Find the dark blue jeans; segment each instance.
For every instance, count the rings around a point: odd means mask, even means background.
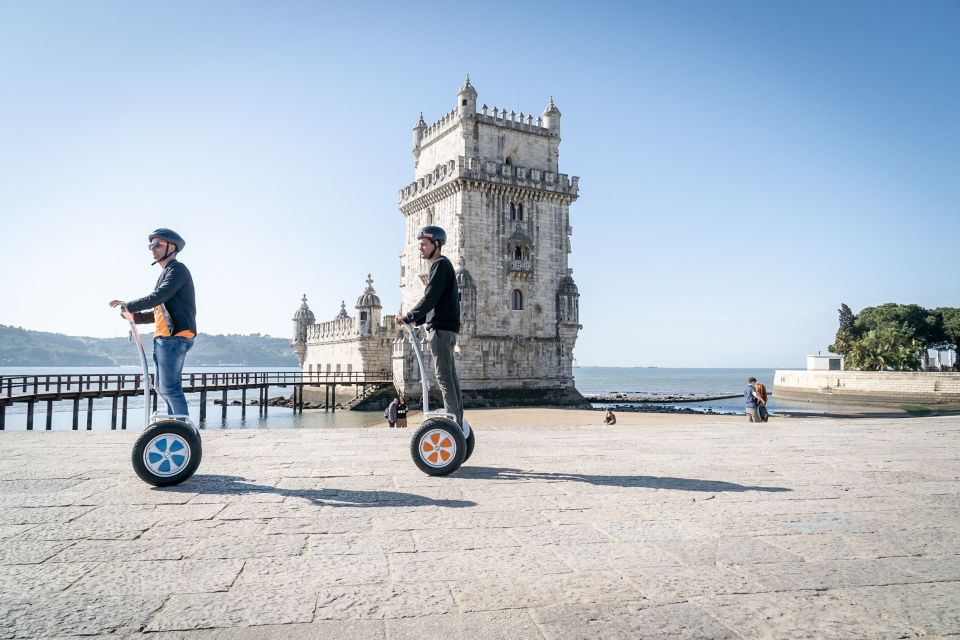
[[[165,401],[169,415],[188,415],[188,406],[182,389],[181,376],[186,354],[194,344],[194,338],[172,337],[155,338],[153,344],[153,358],[155,365],[157,377],[157,392]]]

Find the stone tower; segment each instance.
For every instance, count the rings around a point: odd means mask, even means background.
[[[456,107],[428,127],[421,115],[413,130],[414,181],[400,191],[400,209],[406,220],[400,275],[402,312],[411,309],[423,294],[429,266],[416,251],[416,234],[421,227],[433,224],[446,229],[449,240],[443,252],[455,266],[461,293],[462,326],[459,340],[458,372],[466,403],[583,403],[572,376],[573,351],[579,331],[579,293],[568,266],[571,232],[569,209],[578,196],[578,179],[559,172],[560,112],[551,97],[541,117],[477,105],[477,92],[468,77],[456,95]],[[415,366],[411,368],[409,348],[401,342],[394,347],[394,376],[398,387],[410,395],[418,396]]]
[[[307,305],[307,298],[305,293],[302,298],[302,303],[299,309],[295,313],[292,319],[293,323],[293,337],[290,344],[297,356],[300,364],[302,366],[305,358],[308,329],[313,326],[315,319],[314,315]]]

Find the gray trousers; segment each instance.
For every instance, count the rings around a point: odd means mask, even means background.
[[[451,331],[443,330],[435,330],[430,332],[429,339],[429,346],[434,359],[437,382],[440,389],[446,412],[454,414],[459,425],[463,425],[463,404],[459,381],[455,366],[454,356],[457,334]]]

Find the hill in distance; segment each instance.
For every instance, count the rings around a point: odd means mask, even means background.
[[[97,338],[68,336],[63,334],[34,331],[0,324],[0,366],[53,366],[58,367],[81,366],[139,366],[139,359],[133,342],[127,338]],[[187,357],[187,366],[213,366],[226,365],[266,367],[271,366],[295,367],[299,364],[287,340],[259,334],[243,335],[218,335],[200,334]],[[148,361],[152,358],[152,334],[143,334]]]

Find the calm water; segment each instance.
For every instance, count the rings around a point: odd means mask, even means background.
[[[623,368],[611,367],[578,367],[574,371],[578,390],[587,395],[617,392],[639,395],[717,395],[742,392],[748,377],[754,376],[772,390],[774,369]],[[270,406],[267,420],[259,419],[257,407],[248,406],[246,420],[241,419],[239,406],[229,406],[226,421],[221,420],[221,408],[208,397],[206,428],[286,428],[361,427],[379,425],[383,423],[382,412],[305,411],[301,416],[286,408]],[[139,367],[77,367],[67,368],[45,367],[34,368],[16,367],[0,367],[0,375],[84,373],[138,373]],[[696,410],[743,414],[743,401],[739,397],[734,399],[678,404],[664,403],[664,406],[684,407]],[[72,402],[54,403],[52,426],[56,431],[72,429]],[[184,372],[278,371],[299,371],[297,367],[185,367]],[[94,430],[110,429],[111,399],[101,399],[94,402]],[[26,404],[20,404],[6,408],[6,426],[7,430],[24,430],[26,422]],[[142,420],[142,401],[131,397],[128,412],[128,428],[140,428]],[[35,405],[34,428],[42,430],[45,425],[45,402]],[[199,395],[187,395],[192,418],[199,422]],[[290,388],[271,388],[270,397],[290,396]],[[785,405],[772,398],[770,407],[772,414]],[[86,425],[85,403],[81,403],[80,429]],[[240,391],[229,394],[229,399],[240,399]]]

